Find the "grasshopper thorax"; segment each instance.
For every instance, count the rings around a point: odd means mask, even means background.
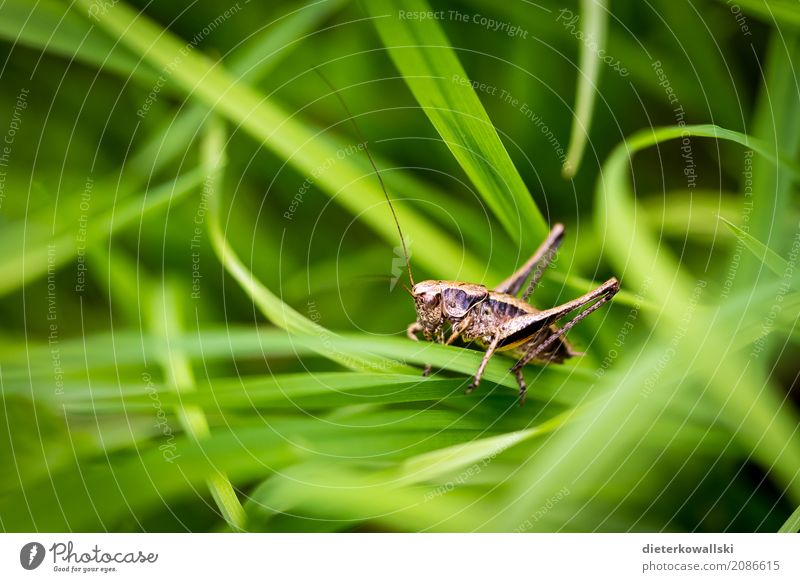
[[[426,336],[433,336],[439,333],[445,321],[452,323],[458,323],[476,306],[488,298],[489,292],[487,288],[481,285],[454,281],[426,280],[414,285],[411,292],[414,299],[419,322],[422,326]]]

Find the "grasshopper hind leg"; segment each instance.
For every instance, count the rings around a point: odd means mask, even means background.
[[[519,386],[519,406],[523,406],[525,403],[527,388],[527,386],[521,369],[513,370],[517,381]]]
[[[548,353],[552,350],[556,342],[563,343],[563,335],[584,318],[612,299],[619,290],[619,282],[613,277],[596,289],[575,300],[569,302],[552,310],[558,320],[567,313],[588,305],[561,328],[552,328],[549,337],[540,338],[544,341],[537,341],[531,344],[524,356],[511,369],[516,372],[532,360],[536,360],[543,356],[548,358]],[[572,355],[578,355],[564,342],[566,353]],[[557,361],[553,355],[549,355],[550,361]]]

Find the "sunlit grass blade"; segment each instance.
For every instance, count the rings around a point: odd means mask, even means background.
[[[786,521],[783,526],[779,529],[779,533],[800,533],[800,505],[791,515]]]
[[[403,463],[400,473],[400,482],[404,484],[420,482],[433,479],[449,472],[483,461],[490,462],[497,456],[509,448],[534,437],[548,433],[565,424],[573,412],[569,411],[551,419],[533,428],[508,433],[440,449],[408,459]]]
[[[376,397],[386,393],[393,383],[403,381],[415,389],[393,399],[399,401],[406,397],[417,399],[431,398],[437,400],[462,393],[483,356],[479,351],[422,342],[410,342],[406,338],[388,337],[365,338],[354,334],[288,335],[281,329],[255,328],[212,328],[196,332],[186,332],[170,337],[170,346],[194,361],[210,363],[221,360],[304,357],[330,350],[344,354],[377,354],[399,364],[423,366],[431,364],[435,373],[426,382],[442,378],[440,371],[457,372],[460,376],[447,383],[427,386],[418,374],[397,376],[374,368],[360,380],[348,374],[335,381],[323,373],[317,378],[281,376],[270,379],[256,378],[246,381],[237,381],[228,396],[233,407],[250,401],[240,391],[244,385],[253,391],[253,402],[272,405],[294,398],[310,399],[309,405],[331,404],[336,390],[347,392],[345,384],[350,381],[355,394],[368,393],[372,386]],[[60,344],[61,366],[69,380],[80,375],[88,367],[98,373],[104,369],[133,367],[158,358],[168,348],[162,337],[133,333],[117,332],[112,336],[102,334]],[[528,377],[536,379],[537,387],[528,394],[531,401],[570,403],[584,398],[591,386],[591,374],[577,366],[531,368]],[[8,393],[28,389],[29,378],[39,379],[53,372],[47,367],[36,366],[36,362],[46,362],[49,345],[33,345],[21,353],[5,352],[4,376]],[[509,403],[515,402],[517,387],[515,379],[509,372],[510,360],[495,358],[489,362],[484,376],[487,394],[493,384],[500,386]],[[53,398],[53,393],[43,387],[36,397],[47,401]],[[69,398],[89,398],[89,394],[83,390]],[[212,405],[210,401],[186,396],[190,401]],[[226,382],[221,379],[220,390],[225,391]],[[33,386],[42,385],[36,379]]]
[[[692,282],[673,255],[656,240],[639,218],[639,214],[630,194],[630,181],[626,174],[630,158],[638,151],[665,141],[692,136],[724,139],[750,148],[774,163],[778,163],[794,176],[800,176],[800,167],[792,160],[778,154],[762,142],[747,135],[710,125],[665,127],[641,131],[631,136],[613,151],[606,162],[604,174],[597,180],[596,199],[600,210],[596,215],[597,228],[614,252],[606,251],[613,263],[624,266],[627,276],[634,279],[637,286],[650,281],[647,287],[652,290],[651,296],[666,304],[666,294],[676,297],[685,298],[691,296]],[[677,322],[681,315],[680,310],[668,309],[662,313]],[[619,223],[629,225],[629,229],[618,228]]]
[[[457,490],[450,491],[445,495],[430,499],[431,487],[398,487],[363,469],[344,467],[340,464],[318,462],[298,466],[267,481],[258,488],[248,506],[248,512],[265,519],[267,531],[281,531],[280,524],[270,519],[280,512],[296,515],[308,515],[316,520],[341,521],[343,527],[350,528],[364,521],[382,529],[405,531],[471,531],[479,524],[489,519],[492,513],[491,504],[478,502],[474,495]],[[327,475],[324,483],[318,479],[321,474]]]
[[[207,383],[201,382],[195,391],[178,393],[165,386],[154,384],[152,390],[158,393],[164,406],[175,407],[191,405],[213,412],[218,410],[251,412],[255,410],[322,410],[353,405],[379,405],[443,400],[449,398],[462,396],[465,382],[457,378],[423,378],[419,375],[372,374],[359,372],[318,372],[313,374],[300,373],[234,378],[217,377]],[[72,410],[86,409],[91,406],[99,406],[108,411],[123,410],[135,411],[146,410],[152,405],[134,386],[109,387],[94,386],[90,401],[88,395],[68,383],[64,403]]]
[[[580,47],[580,60],[578,70],[577,93],[568,149],[562,170],[564,177],[571,178],[577,173],[586,145],[590,129],[596,94],[599,90],[600,74],[603,64],[597,52],[605,49],[605,44],[608,15],[608,5],[606,0],[581,0],[581,29],[584,37]]]
[[[465,421],[456,413],[410,415],[401,411],[395,418],[370,418],[334,425],[309,418],[272,418],[268,426],[261,420],[246,426],[218,428],[201,441],[181,435],[166,444],[164,435],[158,435],[151,445],[132,455],[123,453],[111,459],[103,455],[95,459],[83,458],[79,467],[72,464],[50,475],[26,484],[25,492],[14,490],[0,497],[0,512],[4,517],[3,527],[8,531],[24,531],[33,529],[81,531],[116,526],[123,520],[135,523],[143,516],[158,510],[168,511],[177,498],[192,499],[201,507],[203,503],[195,488],[204,486],[208,475],[215,471],[224,472],[233,483],[245,483],[253,479],[262,479],[289,466],[321,456],[378,458],[386,462],[397,462],[425,451],[472,440],[486,431],[477,419]],[[39,500],[28,512],[10,511],[32,496]],[[443,423],[453,423],[454,430],[435,431]],[[167,458],[163,451],[168,443],[172,452]],[[51,478],[60,484],[57,490],[53,488]],[[329,475],[325,481],[333,482],[336,475]]]
[[[418,102],[486,203],[492,210],[509,235],[526,252],[535,248],[548,231],[547,226],[505,148],[440,25],[435,19],[416,20],[401,18],[400,13],[417,14],[429,13],[430,8],[424,0],[406,0],[391,2],[382,0],[365,5],[373,16],[375,24],[392,58]]]
[[[341,7],[343,0],[327,0],[323,2],[312,2],[273,22],[252,38],[245,39],[224,61],[231,74],[241,81],[254,84],[264,77],[301,45],[300,40],[317,25]],[[162,126],[126,163],[127,169],[139,176],[147,176],[164,167],[186,150],[192,137],[196,136],[196,129],[202,125],[210,109],[202,103],[192,102],[182,109],[177,119],[166,119]]]
[[[691,276],[663,247],[638,216],[628,176],[631,157],[640,150],[667,140],[691,135],[726,139],[751,147],[777,162],[778,156],[762,144],[742,134],[708,126],[658,128],[637,133],[617,147],[606,162],[596,187],[598,231],[604,234],[604,251],[613,265],[618,266],[623,286],[648,287],[647,296],[661,307],[657,314],[643,310],[643,314],[659,322],[654,338],[632,366],[620,365],[604,377],[605,391],[565,428],[558,431],[529,466],[520,471],[508,499],[520,499],[522,514],[531,514],[564,485],[571,486],[576,474],[591,482],[602,482],[615,474],[626,453],[649,434],[673,399],[692,398],[687,393],[690,379],[701,378],[716,401],[724,418],[736,428],[737,439],[770,476],[795,499],[800,499],[800,490],[796,478],[796,467],[800,465],[800,444],[796,437],[797,418],[784,405],[780,390],[757,369],[730,349],[726,340],[736,333],[733,326],[742,312],[741,304],[727,304],[715,318],[697,306],[708,284],[702,280],[693,282]],[[514,528],[516,519],[512,515],[499,515],[493,527]],[[794,162],[787,162],[789,171],[797,171]],[[667,365],[657,363],[668,353]],[[591,463],[588,467],[585,460],[591,450]]]
[[[176,391],[191,391],[195,389],[195,380],[190,361],[177,349],[170,345],[169,340],[172,335],[180,333],[179,311],[180,307],[174,286],[162,285],[161,289],[155,288],[153,295],[153,306],[150,319],[155,330],[163,335],[168,349],[163,352],[161,359],[168,385]],[[207,485],[227,524],[234,530],[245,530],[245,515],[232,485],[224,473],[213,468],[207,478]],[[203,411],[195,405],[180,404],[177,409],[178,419],[183,429],[191,438],[200,441],[210,435],[209,424]]]
[[[720,217],[726,224],[726,225],[742,242],[753,255],[761,261],[774,273],[779,276],[783,277],[787,270],[791,268],[786,260],[784,259],[774,251],[727,219]]]
[[[90,31],[89,23],[70,10],[67,3],[50,0],[39,0],[35,3],[24,0],[5,0],[0,7],[0,38],[38,50],[55,54],[102,69],[121,74],[144,87],[153,87],[159,76],[151,67],[142,64],[127,50],[114,44],[107,36]],[[108,8],[108,4],[100,2],[94,4],[91,15]]]
[[[796,28],[800,28],[800,13],[797,8],[797,4],[792,0],[742,0],[738,4],[747,12],[761,19],[768,24],[784,24]]]
[[[750,134],[794,161],[800,152],[800,96],[797,89],[797,68],[800,61],[800,35],[786,35],[780,31],[772,31],[768,43],[767,56],[758,98],[751,125]],[[751,179],[743,184],[743,193],[753,192],[753,200],[767,202],[753,204],[748,223],[750,234],[771,248],[784,251],[791,233],[789,226],[782,218],[793,208],[792,199],[798,176],[787,163],[773,165],[769,159],[755,156],[750,166]],[[761,262],[747,255],[743,258],[737,277],[739,284],[745,287],[758,279]]]
[[[97,24],[153,65],[169,71],[174,84],[192,98],[198,100],[251,135],[278,156],[307,176],[315,176],[314,184],[387,240],[396,244],[397,232],[390,214],[363,211],[385,204],[384,195],[366,166],[341,154],[353,145],[336,139],[299,120],[245,84],[238,81],[226,71],[222,65],[194,51],[186,53],[183,43],[176,37],[120,1],[112,9],[98,17]],[[401,202],[394,202],[401,224],[413,225],[416,262],[434,272],[441,272],[443,264],[460,264],[464,275],[478,280],[486,270],[425,218]],[[93,0],[76,0],[74,5],[87,16],[94,4]],[[319,171],[327,163],[334,165],[327,171]]]
[[[194,391],[195,381],[190,359],[170,344],[170,337],[181,333],[180,306],[174,284],[164,283],[153,294],[153,304],[150,321],[156,332],[163,336],[168,349],[162,353],[161,362],[168,385],[178,391]],[[208,173],[204,182],[203,195],[210,196],[220,195],[215,191],[223,177],[224,153],[224,128],[214,119],[208,127],[203,146],[204,157],[202,162]],[[235,531],[244,530],[246,517],[232,485],[223,471],[212,470],[207,477],[207,485],[228,526]],[[185,432],[192,438],[199,441],[210,436],[209,424],[203,411],[198,407],[191,405],[182,405],[177,409],[178,419]]]
[[[296,334],[316,337],[320,340],[311,344],[319,349],[321,354],[351,369],[373,370],[377,369],[389,372],[407,371],[407,367],[394,360],[386,360],[370,356],[368,351],[358,353],[339,351],[332,347],[334,334],[290,307],[261,283],[241,261],[226,239],[221,226],[220,193],[210,198],[208,228],[212,245],[224,268],[228,271],[266,317],[276,325]],[[207,173],[206,181],[215,184],[220,178],[225,156],[224,149],[225,141],[220,119],[211,122],[215,128],[204,142],[203,158]]]
[[[691,188],[666,191],[663,198],[649,197],[639,201],[639,207],[646,212],[648,220],[654,228],[681,241],[688,237],[704,241],[710,240],[717,244],[735,240],[735,236],[721,227],[717,221],[711,219],[718,217],[731,221],[737,221],[741,214],[741,209],[738,205],[737,193],[710,189]]]
[[[606,162],[603,175],[597,185],[597,204],[604,210],[597,214],[598,230],[605,233],[606,251],[611,263],[621,266],[624,286],[627,275],[634,285],[651,284],[650,296],[663,305],[661,317],[672,322],[672,328],[663,326],[659,331],[674,334],[673,329],[689,329],[681,338],[681,343],[691,345],[689,352],[695,358],[697,370],[707,375],[714,394],[740,425],[739,433],[765,468],[772,471],[794,495],[800,497],[800,489],[795,481],[791,467],[800,464],[800,446],[795,437],[796,417],[781,404],[783,398],[775,386],[740,358],[726,348],[724,324],[738,320],[725,318],[713,325],[703,317],[694,317],[689,326],[685,322],[687,310],[696,302],[698,284],[693,285],[688,274],[669,254],[638,219],[627,173],[631,157],[644,148],[672,139],[689,136],[706,137],[728,140],[750,148],[782,167],[797,180],[800,170],[795,162],[779,155],[761,142],[743,134],[712,126],[685,126],[662,128],[639,132],[617,147]],[[741,317],[740,308],[728,305],[726,309]],[[774,441],[772,446],[764,446],[766,437]],[[722,365],[707,366],[707,362],[717,362]],[[718,334],[721,340],[713,339]]]

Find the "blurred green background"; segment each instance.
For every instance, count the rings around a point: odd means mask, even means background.
[[[800,518],[800,447],[797,382],[800,230],[798,201],[800,10],[789,0],[542,3],[416,0],[281,2],[6,1],[0,5],[0,239],[0,403],[0,529],[18,531],[797,531]],[[474,350],[410,342],[404,335],[415,309],[403,287],[404,265],[391,215],[360,140],[369,141],[409,242],[414,276],[497,284],[532,253],[554,221],[567,224],[566,243],[532,299],[543,309],[572,298],[613,275],[622,281],[622,293],[569,333],[584,355],[562,366],[528,367],[529,403],[519,409],[510,360],[494,357],[478,392],[462,394],[482,355]],[[331,80],[350,110],[345,111],[314,68]]]

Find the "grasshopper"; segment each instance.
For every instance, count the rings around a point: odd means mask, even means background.
[[[420,331],[426,340],[449,345],[458,338],[468,342],[474,342],[485,349],[485,354],[466,392],[470,393],[479,385],[486,366],[493,355],[498,352],[518,360],[509,370],[515,375],[519,388],[519,401],[522,406],[525,401],[527,386],[521,369],[529,363],[561,363],[567,359],[582,354],[574,351],[564,336],[574,325],[607,302],[619,291],[620,285],[616,278],[609,279],[595,289],[571,301],[547,310],[539,310],[527,301],[561,243],[564,233],[563,225],[555,224],[546,239],[528,261],[492,291],[482,285],[457,281],[427,280],[412,285],[411,292],[415,303],[417,319],[407,327],[407,336],[417,342]],[[556,322],[577,311],[575,315],[560,328]],[[521,298],[517,295],[532,272],[531,280]],[[451,332],[445,340],[445,330]],[[431,370],[426,366],[425,375]]]
[[[519,405],[524,405],[527,387],[522,370],[529,363],[562,363],[568,358],[583,355],[573,350],[564,335],[581,320],[611,300],[620,288],[618,280],[612,277],[596,288],[577,298],[547,310],[540,310],[527,302],[563,240],[564,228],[562,224],[555,224],[547,237],[530,258],[518,270],[491,291],[483,285],[458,281],[430,280],[414,283],[407,248],[400,224],[382,177],[359,128],[342,97],[329,81],[317,71],[339,100],[358,134],[370,163],[376,174],[392,214],[399,235],[411,286],[409,290],[414,300],[417,317],[407,328],[407,337],[418,342],[420,332],[427,341],[449,345],[459,338],[464,342],[477,344],[485,350],[484,356],[466,392],[471,393],[479,384],[489,361],[496,352],[517,360],[510,370],[515,376],[519,387]],[[529,277],[530,281],[523,296],[516,297]],[[556,324],[570,314],[575,314],[560,327]],[[426,366],[423,375],[429,375],[430,366]]]

